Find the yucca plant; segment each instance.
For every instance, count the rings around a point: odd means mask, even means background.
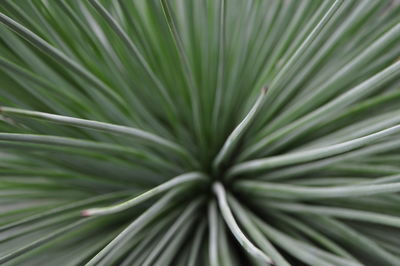
[[[322,0],[114,0],[1,0],[0,6],[0,265],[7,265],[274,265],[352,266],[357,265],[400,265],[400,6],[398,1]]]

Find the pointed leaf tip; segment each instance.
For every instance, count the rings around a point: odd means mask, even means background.
[[[92,216],[91,215],[91,214],[89,210],[85,210],[81,211],[81,216],[86,217]]]

